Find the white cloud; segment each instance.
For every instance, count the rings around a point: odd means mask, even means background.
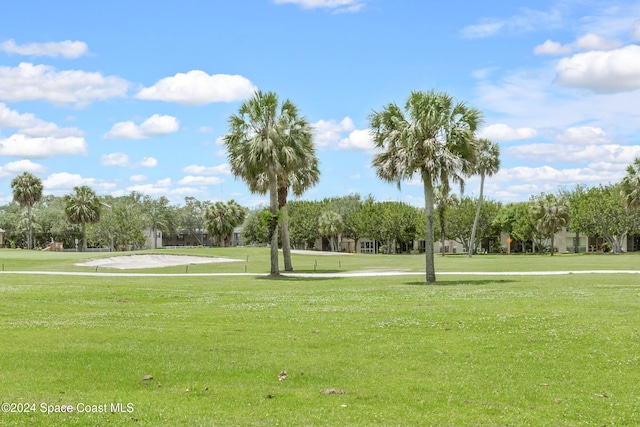
[[[96,100],[104,100],[112,98],[125,96],[128,89],[129,83],[121,78],[113,76],[104,76],[100,73],[75,70],[56,71],[54,67],[43,65],[34,65],[30,63],[21,63],[16,67],[0,66],[0,100],[11,102],[41,100],[55,104],[68,104],[83,107]]]
[[[477,38],[483,38],[491,36],[497,33],[506,26],[506,21],[486,20],[481,23],[468,26],[462,29],[461,33],[464,38],[474,39]]]
[[[589,51],[592,50],[610,50],[618,48],[623,44],[618,40],[613,40],[602,37],[595,34],[589,33],[577,39],[574,43],[574,45],[577,49]]]
[[[597,93],[610,93],[635,90],[640,88],[640,46],[630,45],[622,48],[610,51],[594,51],[574,55],[570,58],[565,58],[559,61],[556,67],[556,82],[565,86],[589,89]]]
[[[583,126],[581,127],[572,127],[568,129],[560,134],[558,134],[556,138],[559,142],[569,144],[602,144],[611,142],[611,140],[601,128],[589,126]]]
[[[197,165],[190,165],[184,168],[182,172],[193,175],[216,175],[220,174],[231,175],[231,169],[229,163],[209,167]]]
[[[30,158],[48,158],[59,155],[83,155],[87,153],[87,145],[84,138],[72,137],[61,138],[47,137],[31,137],[19,134],[15,134],[5,139],[0,139],[0,155]]]
[[[200,70],[193,70],[186,73],[179,73],[174,76],[162,79],[152,86],[141,90],[135,95],[136,98],[146,100],[157,100],[169,102],[174,102],[185,105],[202,105],[217,102],[230,102],[248,98],[256,91],[256,87],[245,77],[238,75],[216,74],[210,75]]]
[[[338,123],[332,120],[328,121],[320,120],[313,125],[314,133],[314,142],[317,147],[325,147],[337,144],[343,138],[341,134],[355,130],[355,126],[351,118],[346,117]]]
[[[526,8],[522,8],[520,13],[505,19],[487,18],[481,19],[480,23],[467,26],[460,31],[461,36],[468,39],[483,38],[491,36],[503,31],[521,33],[540,29],[541,28],[556,28],[562,24],[562,14],[557,10],[551,10],[550,12],[538,11]]]
[[[505,141],[524,140],[533,138],[537,136],[537,132],[536,129],[528,127],[514,128],[504,124],[493,124],[482,129],[477,135],[481,138],[486,138],[495,142]]]
[[[138,167],[147,168],[151,168],[156,167],[158,163],[156,158],[151,157],[147,157],[143,158],[139,163],[132,164],[127,154],[122,153],[110,153],[112,154],[102,155],[99,163],[103,166],[114,166],[123,167],[140,168]]]
[[[75,41],[67,40],[59,42],[31,43],[20,45],[16,44],[14,40],[10,39],[0,44],[0,50],[10,54],[14,54],[30,56],[45,56],[56,57],[61,56],[65,58],[77,58],[84,55],[88,52],[88,47],[86,43],[79,41]]]
[[[563,45],[559,43],[550,40],[546,40],[542,45],[539,45],[534,48],[534,53],[537,55],[558,55],[570,53],[572,51],[572,47],[569,45]]]
[[[60,137],[75,136],[79,137],[83,136],[83,132],[76,128],[59,128],[56,124],[44,121],[38,118],[34,114],[28,113],[21,114],[14,110],[9,109],[4,103],[0,103],[0,128],[18,129],[20,134],[31,136],[43,136]]]
[[[17,160],[19,161],[10,162],[0,167],[0,178],[6,177],[19,174],[23,172],[29,172],[35,174],[44,172],[45,168],[41,165],[33,162],[29,160]]]
[[[190,176],[186,176],[177,182],[181,185],[186,185],[209,186],[213,186],[218,185],[224,182],[224,180],[218,177],[210,176],[212,177],[196,176],[188,175]]]
[[[104,135],[104,138],[111,139],[125,139],[129,140],[136,139],[147,139],[152,137],[166,135],[179,131],[179,121],[173,116],[155,114],[138,125],[131,121],[116,123],[109,132]]]
[[[117,184],[97,180],[94,178],[85,178],[78,174],[74,174],[66,172],[52,174],[42,181],[44,189],[50,192],[58,192],[55,190],[70,190],[77,186],[88,185],[97,192],[101,192],[110,190],[114,188]]]
[[[134,175],[129,178],[129,180],[132,182],[143,182],[147,180],[147,176],[143,175]]]
[[[546,183],[554,185],[559,184],[569,185],[579,183],[605,183],[619,179],[619,174],[606,171],[600,171],[588,168],[555,169],[549,166],[543,166],[539,167],[518,167],[501,169],[491,180],[495,182],[508,183],[521,182],[531,183],[537,187]],[[531,188],[525,186],[525,191],[531,195]]]
[[[306,9],[314,9],[319,8],[328,9],[332,9],[337,12],[355,12],[359,10],[364,6],[364,2],[361,0],[274,0],[274,3],[279,4],[296,4]]]
[[[372,136],[369,129],[362,130],[355,130],[350,133],[348,137],[341,140],[338,148],[342,150],[373,151],[375,147],[374,145]]]
[[[615,163],[621,165],[627,165],[633,162],[636,157],[640,157],[640,146],[636,145],[624,146],[614,144],[590,145],[529,144],[520,146],[507,148],[506,153],[517,158],[530,162],[541,161],[552,163],[575,163],[600,162]]]
[[[594,50],[603,51],[612,50],[620,47],[623,43],[619,40],[613,39],[608,39],[593,33],[590,33],[578,38],[571,44],[563,45],[558,42],[547,40],[541,45],[536,46],[533,51],[537,55],[559,55],[571,53],[575,49],[585,51],[590,51]]]
[[[150,157],[145,157],[139,164],[140,167],[148,168],[152,168],[157,166],[158,162],[156,158]]]
[[[198,128],[198,132],[204,134],[209,134],[213,133],[213,128],[209,126],[200,126],[202,127]]]
[[[113,166],[126,167],[130,165],[129,157],[123,153],[110,153],[112,154],[102,155],[99,163],[103,166]]]
[[[170,178],[166,178],[157,181],[156,183],[140,184],[133,185],[126,188],[126,192],[138,192],[149,195],[181,196],[199,194],[201,190],[191,187],[185,187],[171,188],[172,184],[172,180]],[[134,183],[139,181],[131,179]],[[121,195],[121,192],[117,193]]]

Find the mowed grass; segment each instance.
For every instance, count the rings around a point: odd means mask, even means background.
[[[636,274],[486,277],[441,276],[438,286],[424,286],[420,276],[273,280],[256,277],[76,277],[5,274],[0,276],[0,388],[3,402],[35,403],[36,413],[0,413],[0,425],[19,426],[152,426],[391,425],[496,426],[514,425],[561,426],[640,426],[640,279]],[[41,405],[103,405],[131,403],[134,413],[40,413]],[[347,394],[321,394],[321,390],[332,388]],[[605,257],[583,257],[593,264]],[[280,382],[277,375],[285,369],[288,377]],[[616,261],[630,256],[605,258]]]
[[[270,269],[269,260],[269,249],[262,247],[237,247],[235,248],[207,248],[105,253],[46,252],[0,249],[0,269],[6,271],[64,271],[87,272],[132,272],[182,274],[189,273],[268,273]],[[640,252],[619,255],[609,254],[558,254],[554,256],[533,254],[493,255],[476,255],[472,258],[462,255],[435,256],[436,271],[445,272],[483,272],[593,270],[640,270]],[[425,270],[425,255],[337,254],[328,255],[319,251],[315,254],[293,254],[293,264],[295,271],[300,273],[362,271],[395,271],[418,272]],[[103,267],[92,267],[76,265],[90,260],[115,256],[154,254],[186,255],[212,257],[222,257],[237,260],[233,262],[187,265],[158,268],[122,270]],[[280,255],[280,268],[283,269],[282,253]]]

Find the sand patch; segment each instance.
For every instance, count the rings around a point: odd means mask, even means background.
[[[309,250],[291,250],[292,253],[296,254],[307,255],[328,256],[339,256],[344,255],[348,256],[353,255],[352,253],[340,252],[321,251]]]
[[[76,266],[99,267],[121,269],[136,269],[155,268],[184,265],[212,263],[231,262],[238,262],[243,261],[238,259],[224,258],[218,258],[198,256],[166,255],[151,254],[146,255],[137,255],[119,256],[93,260],[83,263],[77,263]]]

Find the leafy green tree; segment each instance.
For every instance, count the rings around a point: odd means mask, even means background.
[[[542,238],[550,241],[550,251],[552,257],[554,254],[554,235],[569,224],[569,210],[568,206],[552,194],[541,193],[540,195],[531,199],[530,211],[530,219],[537,231],[541,234]]]
[[[628,166],[626,170],[627,174],[621,182],[620,186],[621,194],[624,200],[625,205],[630,211],[639,207],[640,207],[640,158],[635,158],[634,162]]]
[[[353,209],[348,212],[345,221],[344,236],[355,241],[353,251],[358,251],[359,240],[364,237],[368,237],[373,238],[375,231],[372,226],[372,219],[375,215],[375,201],[371,195],[369,195],[362,201],[358,200],[358,202]]]
[[[446,229],[448,238],[462,243],[464,252],[468,253],[470,248],[476,252],[482,240],[495,236],[499,231],[493,226],[493,222],[501,207],[500,203],[491,200],[487,200],[482,204],[480,214],[478,215],[477,232],[472,242],[471,237],[476,215],[478,203],[477,199],[466,196],[460,197],[458,202],[449,208],[449,214],[446,220]]]
[[[51,242],[62,242],[64,247],[73,247],[75,238],[81,236],[80,228],[75,224],[70,224],[66,217],[64,210],[65,205],[64,198],[51,195],[44,196],[34,207],[34,217],[37,217],[37,221],[40,229],[39,235],[43,240],[38,243],[44,246]]]
[[[624,240],[629,233],[640,229],[640,214],[637,210],[629,211],[629,203],[621,194],[622,189],[620,185],[599,186],[590,188],[577,200],[576,217],[571,219],[573,223],[588,235],[594,237],[602,237],[609,243],[614,253],[621,253]]]
[[[418,174],[422,180],[424,188],[426,227],[425,239],[426,279],[428,285],[436,282],[433,245],[434,237],[434,187],[439,184],[448,189],[451,182],[463,185],[465,175],[469,173],[475,151],[475,132],[481,122],[482,116],[478,110],[468,107],[464,102],[456,102],[454,98],[442,92],[431,91],[425,92],[416,91],[411,93],[403,109],[392,102],[379,111],[372,113],[369,120],[376,148],[380,151],[373,159],[373,165],[379,178],[391,182],[396,182],[399,188],[402,180],[409,179]]]
[[[385,250],[386,254],[395,253],[398,243],[404,244],[408,248],[410,244],[417,236],[418,224],[419,220],[418,215],[418,210],[414,207],[404,203],[398,202],[388,201],[376,203],[374,215],[379,219],[376,223],[378,230],[375,234],[376,240],[384,241]]]
[[[278,220],[283,216],[279,214],[279,197],[287,197],[282,192],[278,194],[278,188],[288,184],[293,186],[293,171],[313,167],[313,162],[308,153],[313,152],[310,127],[307,121],[299,116],[297,107],[289,100],[279,103],[278,96],[273,92],[257,91],[252,98],[241,105],[237,114],[231,115],[229,119],[229,132],[224,136],[224,140],[232,173],[245,181],[252,192],[269,191],[271,217],[269,224],[271,251],[270,259],[271,267],[270,276],[279,276],[278,253]]]
[[[161,230],[165,233],[170,234],[175,232],[178,221],[178,212],[176,207],[170,205],[168,197],[162,196],[156,199],[148,195],[142,196],[141,206],[146,226],[150,227],[152,235],[152,248],[157,250],[157,239],[158,231]],[[139,200],[137,195],[133,195],[134,200]]]
[[[328,238],[329,240],[332,252],[338,252],[338,241],[339,235],[344,231],[344,223],[341,215],[333,211],[325,211],[320,216],[318,220],[319,232],[322,236]]]
[[[324,210],[338,213],[342,219],[343,225],[342,236],[356,241],[360,236],[357,235],[356,230],[351,228],[352,223],[351,219],[352,215],[360,208],[363,202],[359,194],[350,194],[345,196],[326,198],[323,200]],[[346,249],[350,250],[353,248],[348,248]]]
[[[20,247],[26,247],[26,234],[21,231],[18,226],[23,212],[19,204],[13,202],[0,207],[0,228],[5,229],[4,238],[4,246],[13,248]]]
[[[455,194],[451,194],[442,186],[437,186],[434,193],[435,203],[435,211],[439,220],[439,230],[441,245],[441,255],[445,257],[445,249],[446,227],[446,212],[450,207],[454,206],[458,203],[458,199]]]
[[[289,218],[290,232],[291,241],[294,247],[305,249],[312,249],[316,241],[322,237],[319,232],[319,227],[318,220],[326,204],[320,201],[294,200],[288,204],[287,214]]]
[[[200,245],[204,245],[205,243],[204,233],[205,229],[205,214],[207,210],[211,205],[211,202],[207,201],[201,201],[193,197],[189,196],[185,198],[185,203],[183,207],[179,209],[179,228],[187,232],[187,234],[193,236]]]
[[[244,220],[246,215],[246,210],[233,200],[231,200],[225,204],[225,203],[218,201],[208,208],[205,214],[205,226],[210,235],[216,239],[219,246],[225,246],[230,243],[234,228],[241,224]]]
[[[77,224],[81,225],[82,233],[82,238],[81,251],[86,251],[87,247],[86,224],[97,223],[100,219],[101,208],[100,199],[92,189],[88,186],[75,186],[73,194],[64,195],[65,206],[64,211],[69,222],[73,224]]]
[[[247,214],[242,227],[243,227],[242,240],[245,245],[269,243],[268,224],[262,219],[266,217],[268,222],[269,214],[269,208],[264,207],[264,208],[253,209]]]
[[[13,193],[13,200],[17,202],[21,207],[27,207],[28,215],[27,249],[32,249],[33,247],[32,211],[33,206],[41,199],[43,190],[42,181],[31,173],[27,172],[23,172],[22,174],[15,177],[11,182],[11,186]]]
[[[470,241],[475,243],[475,237],[483,201],[485,177],[492,176],[497,173],[500,167],[500,153],[499,146],[487,139],[482,138],[477,141],[476,154],[472,170],[474,174],[480,175],[480,192],[472,231]],[[474,248],[469,246],[468,253],[468,257],[472,257]]]

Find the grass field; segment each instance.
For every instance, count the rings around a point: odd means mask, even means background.
[[[185,426],[358,425],[529,426],[640,426],[640,276],[633,274],[537,276],[441,276],[438,286],[423,286],[421,276],[270,280],[259,277],[75,277],[6,274],[0,276],[0,391],[3,403],[14,403],[13,411],[0,413],[0,425],[17,426]],[[437,258],[438,271],[530,271],[535,270],[638,269],[636,254],[620,256],[489,256]],[[320,257],[299,255],[293,259],[296,270],[325,271],[385,269],[422,270],[422,256],[366,256]],[[16,270],[83,270],[73,264],[96,254],[55,254],[0,250],[0,261]],[[268,250],[242,247],[236,250],[198,250],[179,253],[246,258],[234,268],[268,271]],[[189,271],[228,269],[228,263],[189,267]],[[70,404],[74,413],[45,413]],[[285,369],[288,377],[279,382],[278,375]]]

